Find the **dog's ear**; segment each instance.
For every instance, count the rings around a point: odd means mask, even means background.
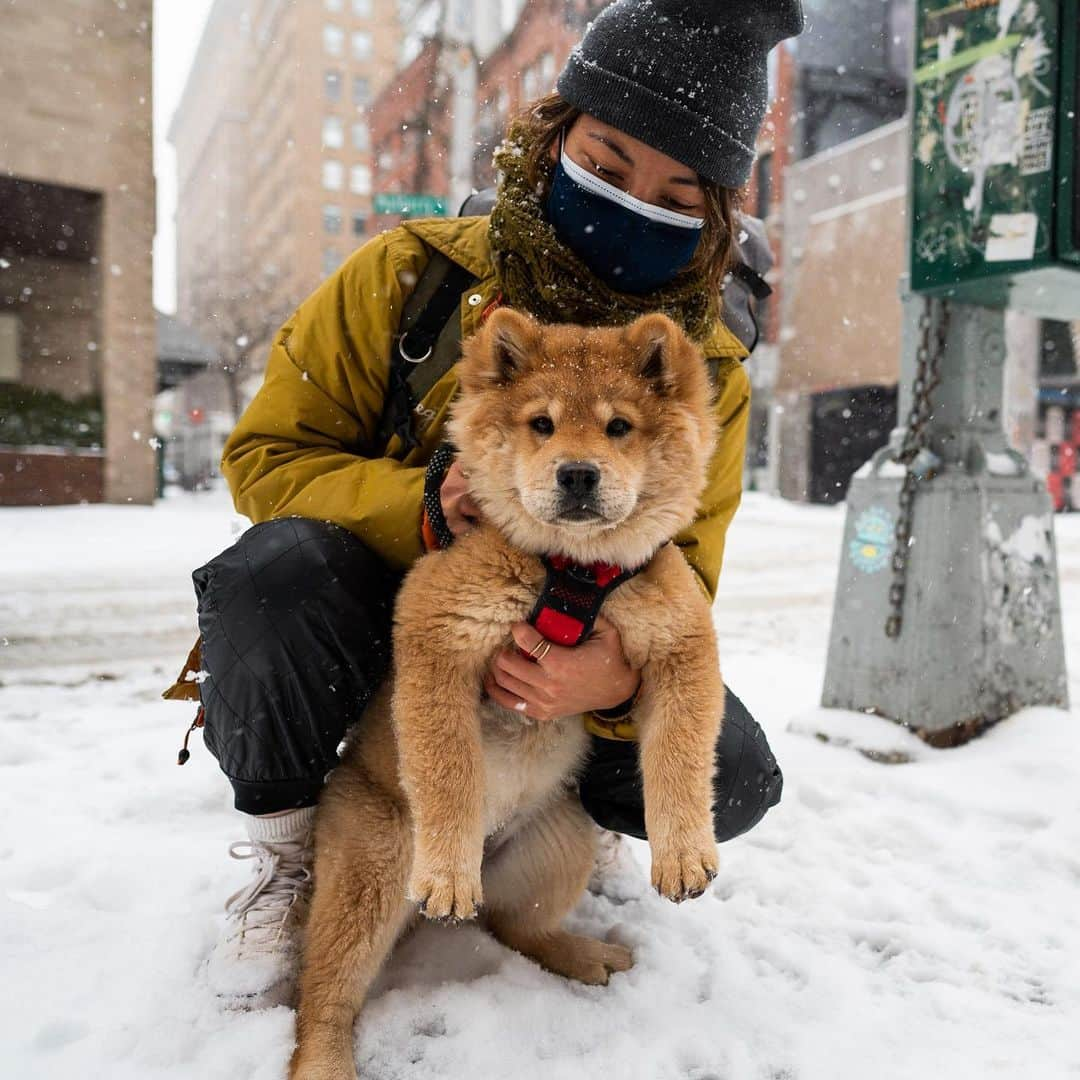
[[[710,402],[712,393],[706,365],[700,350],[675,322],[661,313],[650,313],[637,319],[625,329],[624,334],[630,348],[630,360],[637,376],[647,380],[658,395],[675,398],[685,403],[699,405]]]
[[[688,342],[680,329],[671,319],[661,313],[650,313],[639,318],[627,327],[625,333],[631,347],[631,356],[638,375],[651,383],[655,391],[665,396],[675,392],[685,368],[685,355]]]
[[[539,324],[529,316],[504,306],[495,310],[488,318],[481,330],[466,345],[464,374],[485,383],[508,384],[521,373],[538,347],[540,334]]]
[[[524,369],[536,347],[539,335],[539,327],[531,317],[509,308],[499,308],[490,316],[487,331],[491,359],[499,382],[510,382]]]

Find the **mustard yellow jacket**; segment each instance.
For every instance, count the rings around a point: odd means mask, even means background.
[[[423,552],[420,525],[425,466],[439,443],[458,381],[453,368],[435,385],[420,404],[431,421],[420,435],[422,445],[407,453],[397,436],[383,446],[377,434],[388,386],[389,360],[404,304],[436,248],[473,273],[479,282],[462,296],[460,307],[463,340],[477,328],[482,313],[498,294],[485,217],[414,220],[374,238],[358,250],[304,302],[274,338],[263,384],[224,446],[222,468],[238,511],[255,523],[290,515],[333,521],[349,529],[388,564],[404,570]],[[718,359],[716,415],[721,434],[697,520],[676,539],[710,597],[715,596],[727,527],[739,503],[751,387],[739,359],[747,354],[738,339],[719,321],[705,343],[705,356]]]

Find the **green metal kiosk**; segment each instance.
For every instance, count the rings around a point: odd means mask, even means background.
[[[915,53],[911,100],[910,277],[905,283],[899,414],[903,425],[851,482],[823,698],[824,706],[872,712],[902,722],[938,745],[952,744],[1028,705],[1068,705],[1053,518],[1044,485],[1007,443],[1001,421],[1006,308],[1050,319],[1080,319],[1080,0],[916,0]]]

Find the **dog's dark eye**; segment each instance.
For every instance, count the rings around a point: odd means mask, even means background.
[[[529,426],[537,433],[541,435],[551,435],[554,431],[554,422],[547,416],[542,415],[534,418],[529,422]]]
[[[607,424],[606,433],[609,437],[622,437],[629,433],[632,429],[632,425],[624,419],[620,418],[614,418]]]

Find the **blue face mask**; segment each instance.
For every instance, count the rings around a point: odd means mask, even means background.
[[[691,261],[699,241],[704,220],[640,201],[587,171],[571,159],[561,145],[560,161],[556,166],[546,204],[546,216],[561,238],[595,274],[617,291],[636,294],[648,293],[669,282]]]

